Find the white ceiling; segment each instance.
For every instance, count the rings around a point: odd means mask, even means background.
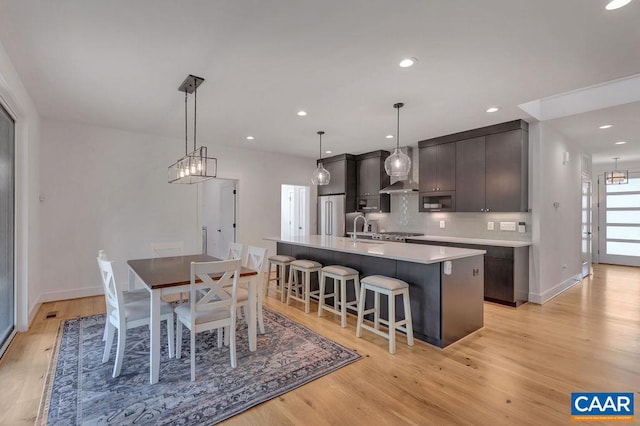
[[[384,136],[395,131],[395,101],[406,103],[401,112],[401,145],[414,145],[420,140],[528,116],[516,105],[640,72],[640,0],[611,13],[604,9],[607,0],[401,0],[271,0],[181,0],[112,0],[103,2],[80,0],[0,0],[0,39],[43,117],[98,125],[179,138],[184,138],[183,94],[176,89],[189,73],[206,78],[198,93],[198,141],[214,152],[217,144],[235,145],[317,158],[317,130],[326,130],[322,144],[335,152],[360,153],[395,145]],[[418,65],[407,69],[398,68],[398,62],[409,55],[419,59]],[[495,114],[486,114],[486,108],[495,104],[502,108]],[[297,117],[299,108],[308,111],[308,117]],[[579,122],[570,131],[580,136]]]

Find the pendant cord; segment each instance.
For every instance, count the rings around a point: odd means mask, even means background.
[[[187,93],[185,90],[185,155],[187,155],[188,151],[188,129],[187,110]]]
[[[193,139],[194,145],[194,152],[196,149],[196,130],[197,110],[197,83],[195,79],[194,80],[194,87],[195,85],[194,92],[194,135]]]
[[[322,159],[322,134],[318,135],[320,136],[319,153],[319,158],[321,162]]]
[[[400,111],[400,107],[398,107],[397,110],[397,126],[396,139],[397,143],[396,150],[399,150],[399,121]]]

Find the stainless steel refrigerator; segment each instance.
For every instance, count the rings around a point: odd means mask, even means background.
[[[321,235],[345,236],[345,195],[330,195],[328,196],[318,196],[318,202],[317,206],[318,210],[317,218],[318,222],[318,234]]]

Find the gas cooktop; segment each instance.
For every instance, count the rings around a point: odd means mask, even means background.
[[[391,241],[399,241],[404,242],[407,237],[420,236],[424,235],[423,233],[407,232],[380,232],[372,235],[372,239],[386,240]]]

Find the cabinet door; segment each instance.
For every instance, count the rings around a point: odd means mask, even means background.
[[[456,143],[447,143],[436,146],[437,168],[437,180],[436,191],[451,191],[455,190],[456,168]]]
[[[380,176],[379,172],[380,168],[380,157],[373,157],[357,161],[358,179],[357,187],[358,187],[357,192],[359,196],[369,196],[378,195],[380,188]]]
[[[435,192],[437,187],[437,145],[435,146],[431,146],[419,149],[419,192]]]
[[[527,147],[524,138],[525,133],[520,129],[507,132],[499,133],[486,136],[485,155],[486,169],[485,173],[486,181],[485,209],[492,212],[515,212],[527,210],[527,184],[526,180],[527,172]]]
[[[513,272],[514,274],[513,260],[492,257],[485,255],[484,260],[485,291],[484,292],[485,298],[487,298],[510,303],[514,302],[514,283]]]
[[[328,185],[318,186],[318,195],[328,195],[345,193],[346,179],[346,160],[338,160],[340,161],[323,162],[324,168],[330,172],[330,181]]]
[[[479,212],[484,211],[485,205],[485,136],[481,137],[463,140],[456,142],[456,211],[461,212]]]

